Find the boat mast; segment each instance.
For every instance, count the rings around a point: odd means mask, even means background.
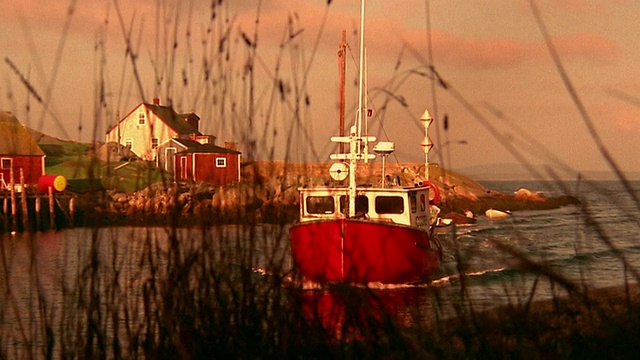
[[[344,143],[349,142],[350,150],[348,154],[331,154],[330,159],[349,160],[349,186],[348,190],[349,198],[349,217],[355,216],[356,183],[356,175],[357,161],[362,160],[366,162],[371,159],[375,158],[375,154],[368,154],[368,143],[376,141],[376,137],[363,135],[362,130],[364,107],[364,62],[364,18],[365,0],[362,0],[361,11],[360,52],[359,89],[358,110],[355,124],[351,127],[349,136],[332,137],[330,141]]]
[[[361,9],[360,38],[359,59],[359,63],[358,104],[357,121],[356,125],[357,129],[357,135],[360,139],[362,136],[362,129],[364,106],[364,62],[365,64],[364,55],[364,40],[365,36],[364,32],[365,0],[361,0]],[[360,154],[361,150],[359,147],[358,154]]]
[[[345,90],[346,68],[346,50],[347,46],[346,37],[346,30],[342,30],[342,41],[340,45],[338,53],[339,61],[339,136],[343,138],[344,134],[345,100]],[[344,153],[344,143],[340,143],[340,153]]]

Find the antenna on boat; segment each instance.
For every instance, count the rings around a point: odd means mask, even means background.
[[[423,140],[420,145],[422,146],[425,154],[425,180],[429,181],[429,166],[428,153],[434,145],[428,135],[428,127],[434,120],[432,116],[428,110],[425,110],[420,119],[420,120],[423,125],[425,129],[425,136]]]
[[[381,186],[383,189],[385,186],[385,178],[386,172],[385,168],[386,162],[386,158],[394,152],[395,146],[393,142],[384,142],[380,141],[373,148],[374,152],[382,157]]]
[[[345,136],[344,131],[345,103],[345,90],[346,68],[346,51],[348,45],[346,41],[346,30],[342,30],[342,40],[340,44],[338,53],[339,73],[339,136]],[[344,143],[340,143],[340,153],[344,153]]]

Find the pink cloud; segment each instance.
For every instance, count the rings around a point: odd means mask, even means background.
[[[548,62],[549,56],[548,50],[542,39],[536,42],[504,37],[500,38],[489,38],[485,39],[463,37],[443,32],[434,32],[432,36],[434,55],[438,60],[451,64],[481,68],[491,68],[509,66],[516,66],[526,62],[543,60]],[[560,56],[566,59],[582,59],[602,61],[610,61],[618,56],[619,52],[618,47],[610,38],[597,34],[576,34],[552,38],[552,43]],[[425,44],[424,34],[419,32],[407,33],[406,42],[409,44]],[[427,50],[421,50],[425,55]]]
[[[640,111],[636,108],[630,108],[628,107],[624,108],[618,107],[608,112],[608,116],[611,116],[612,122],[615,128],[626,133],[631,132],[636,135],[640,132]]]

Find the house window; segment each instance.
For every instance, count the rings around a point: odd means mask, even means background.
[[[141,112],[140,114],[139,112],[139,121],[138,119],[139,125],[145,125],[146,122],[145,113]]]
[[[12,167],[12,159],[10,158],[2,158],[1,160],[1,164],[0,168],[3,169],[11,169]]]
[[[226,158],[216,158],[216,167],[220,168],[222,167],[226,167]]]
[[[127,149],[132,149],[133,145],[133,138],[125,138],[125,147],[129,148]]]
[[[152,149],[154,149],[158,148],[159,140],[159,139],[154,137],[154,138],[151,139],[151,145]]]

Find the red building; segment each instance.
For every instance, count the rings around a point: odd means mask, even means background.
[[[241,153],[231,148],[221,147],[211,144],[198,144],[198,145],[179,152],[175,154],[175,165],[174,177],[175,181],[200,181],[210,183],[216,185],[225,185],[231,183],[240,181],[240,159]]]
[[[22,170],[25,185],[35,185],[45,172],[45,154],[35,141],[25,126],[23,126],[13,114],[9,112],[0,111],[0,133],[3,137],[0,141],[0,189],[6,188],[11,182],[11,175],[16,185],[21,183],[20,175]]]

